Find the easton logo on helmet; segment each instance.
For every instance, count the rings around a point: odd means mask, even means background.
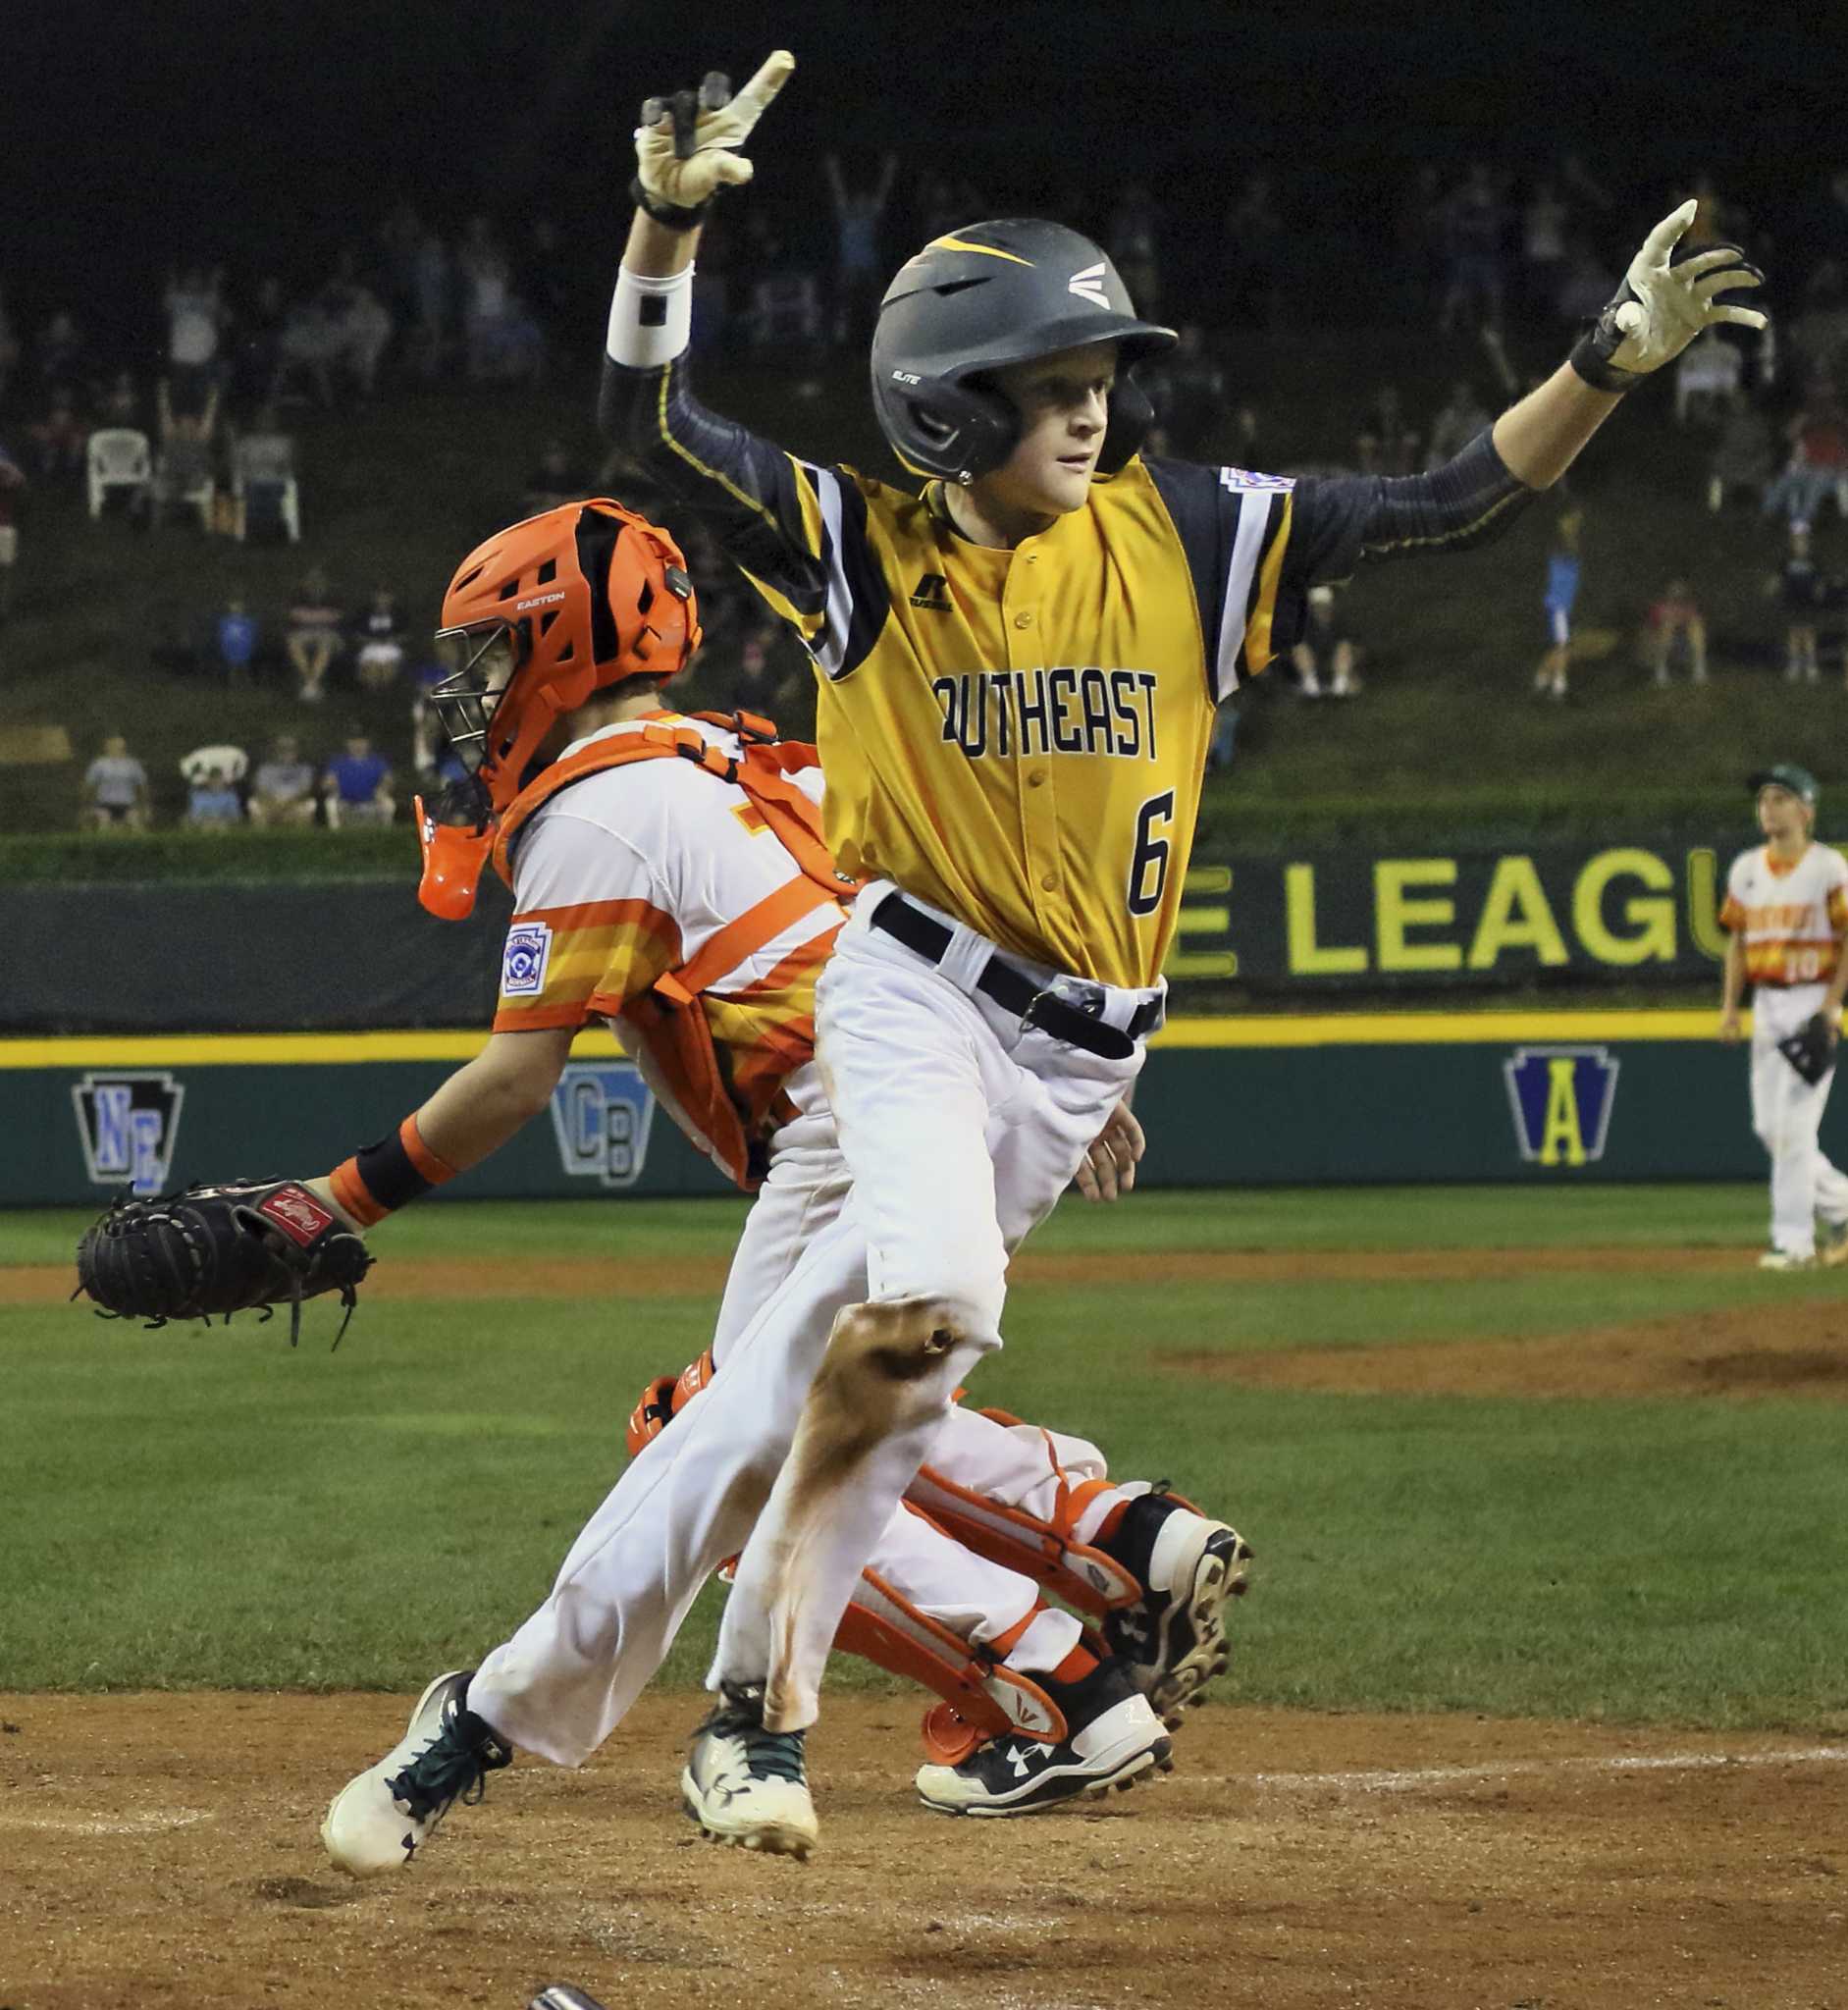
[[[1108,309],[1110,302],[1104,289],[1105,264],[1101,261],[1072,276],[1066,289],[1072,293],[1098,307]]]

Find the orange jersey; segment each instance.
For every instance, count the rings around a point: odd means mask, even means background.
[[[1848,929],[1848,863],[1833,847],[1812,843],[1797,860],[1784,864],[1772,858],[1767,845],[1739,855],[1729,872],[1726,897],[1719,914],[1720,925],[1743,942],[1747,979],[1755,986],[1828,982],[1836,971],[1842,936]]]
[[[723,932],[764,902],[789,895],[792,920],[753,950],[709,977],[689,1009],[704,1011],[726,1093],[751,1138],[761,1138],[786,1114],[779,1097],[785,1081],[814,1056],[816,979],[846,913],[838,899],[802,899],[811,882],[742,786],[676,758],[594,769],[545,801],[518,831],[510,862],[516,911],[507,928],[495,1032],[577,1026],[599,1017],[617,1022],[666,979],[715,953],[727,965]],[[692,730],[731,758],[741,751],[737,736],[713,724],[674,714],[624,722],[577,743],[563,761],[624,734],[638,738],[649,725]],[[698,1134],[665,1082],[651,1082],[678,1122]],[[819,771],[812,768],[794,778],[805,794],[819,800]]]

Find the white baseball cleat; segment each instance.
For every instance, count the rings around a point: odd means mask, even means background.
[[[469,1804],[482,1798],[486,1772],[511,1764],[512,1749],[464,1704],[473,1669],[443,1674],[430,1684],[413,1710],[405,1735],[379,1763],[351,1780],[332,1801],[319,1834],[335,1867],[361,1878],[404,1868],[457,1799]]]
[[[1759,1255],[1757,1267],[1762,1270],[1777,1272],[1807,1271],[1817,1266],[1814,1255],[1771,1248]],[[1840,1262],[1842,1258],[1838,1257],[1833,1261]]]
[[[1144,1775],[1172,1770],[1171,1741],[1123,1662],[1111,1657],[1076,1682],[1062,1683],[1044,1673],[1034,1675],[1059,1704],[1067,1719],[1067,1739],[1056,1744],[1036,1743],[1015,1731],[988,1740],[957,1766],[926,1764],[916,1775],[916,1788],[926,1807],[945,1814],[996,1818],[1028,1815],[1084,1796],[1128,1789]]]
[[[1231,1661],[1224,1617],[1227,1602],[1246,1589],[1241,1565],[1253,1554],[1239,1534],[1226,1523],[1198,1514],[1159,1489],[1131,1501],[1114,1534],[1100,1545],[1145,1586],[1140,1604],[1110,1613],[1103,1621],[1106,1640],[1168,1729],[1178,1728],[1184,1708],[1198,1702],[1207,1683],[1225,1670]]]
[[[1823,1266],[1834,1267],[1848,1261],[1848,1222],[1823,1221],[1817,1255]]]
[[[763,1688],[722,1684],[720,1705],[697,1729],[681,1781],[683,1808],[709,1838],[762,1852],[806,1858],[818,1842],[818,1827],[807,1780],[803,1731],[775,1733],[763,1728]]]

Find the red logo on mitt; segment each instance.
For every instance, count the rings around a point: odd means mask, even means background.
[[[256,1211],[305,1247],[334,1223],[335,1217],[306,1190],[297,1185],[277,1190],[257,1204]]]

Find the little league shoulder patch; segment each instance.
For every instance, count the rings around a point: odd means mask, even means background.
[[[553,938],[550,926],[540,922],[515,923],[509,929],[505,940],[501,990],[504,997],[536,996],[543,992]]]

